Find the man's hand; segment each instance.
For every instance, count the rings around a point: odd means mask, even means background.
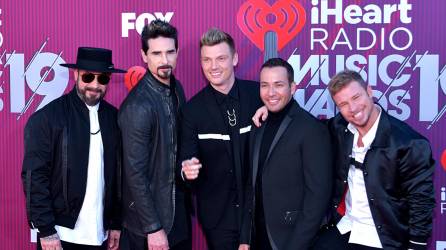
[[[157,232],[148,234],[147,239],[148,246],[148,250],[168,250],[169,248],[168,239],[167,241],[167,236],[164,230],[163,229],[158,231]]]
[[[238,250],[249,250],[250,249],[250,245],[246,244],[240,244]]]
[[[119,230],[109,230],[108,241],[108,249],[113,250],[117,250],[119,248],[120,232]]]
[[[186,179],[189,180],[193,180],[197,178],[199,173],[199,170],[202,166],[200,162],[197,158],[194,157],[189,160],[184,160],[182,163],[182,171],[185,176]]]
[[[262,122],[266,120],[268,116],[268,111],[266,107],[267,106],[263,106],[258,109],[257,110],[252,118],[252,120],[256,127],[260,127]]]
[[[62,246],[58,235],[57,233],[46,237],[44,237],[40,238],[40,239],[42,250],[62,250]]]

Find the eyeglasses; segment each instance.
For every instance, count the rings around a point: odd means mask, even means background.
[[[107,85],[109,83],[110,79],[110,74],[108,73],[102,73],[98,74],[90,73],[86,73],[81,76],[82,81],[86,83],[91,83],[96,77],[98,82],[99,83],[103,85]]]

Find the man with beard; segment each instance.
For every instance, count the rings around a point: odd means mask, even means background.
[[[177,116],[178,110],[185,101],[184,93],[181,85],[172,74],[176,65],[178,46],[177,29],[165,21],[155,20],[149,24],[145,26],[141,35],[142,46],[141,55],[148,69],[145,75],[130,92],[120,108],[118,122],[122,131],[123,151],[123,228],[121,240],[121,250],[158,249],[191,249],[189,237],[189,219],[186,212],[184,192],[181,186],[175,183],[175,168],[177,156]]]
[[[71,92],[56,99],[30,117],[24,130],[24,140],[25,148],[22,173],[28,219],[31,227],[38,229],[38,242],[37,249],[50,250],[72,249],[81,250],[106,249],[104,242],[108,239],[108,249],[118,249],[120,230],[118,191],[118,183],[120,168],[120,135],[117,123],[117,110],[103,99],[112,73],[124,73],[124,70],[115,69],[112,62],[112,51],[105,49],[80,47],[78,51],[76,64],[60,64],[63,66],[74,69],[75,86]]]
[[[235,77],[234,67],[238,64],[238,57],[232,37],[223,31],[213,28],[204,33],[200,42],[202,70],[209,84],[191,99],[185,106],[182,112],[180,158],[182,162],[181,170],[184,180],[192,186],[197,198],[198,218],[202,226],[210,249],[237,249],[240,241],[240,232],[244,194],[244,190],[248,173],[248,140],[251,128],[251,116],[261,103],[259,96],[259,86],[257,82],[242,80]]]

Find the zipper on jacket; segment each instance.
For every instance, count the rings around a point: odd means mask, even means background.
[[[170,157],[171,162],[173,165],[173,167],[171,171],[172,183],[172,204],[173,208],[172,211],[171,223],[170,227],[168,231],[172,229],[175,217],[175,213],[176,209],[175,207],[176,203],[175,194],[176,196],[175,176],[176,160],[176,154],[175,149],[173,155],[171,153],[169,159]],[[170,121],[176,122],[176,116],[174,116],[173,109],[173,105],[172,98],[168,96],[167,97],[168,116],[170,117]],[[171,140],[171,144],[176,150],[176,145],[174,143],[174,139],[176,132],[176,130],[174,132],[174,126],[172,122],[169,125],[172,133],[170,138]],[[178,99],[178,97],[176,94],[176,92],[175,90],[175,94]],[[176,129],[176,125],[175,128]]]

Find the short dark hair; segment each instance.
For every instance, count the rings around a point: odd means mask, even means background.
[[[235,44],[233,38],[227,33],[217,28],[211,28],[203,34],[200,40],[200,49],[204,46],[213,46],[224,42],[227,43],[233,55],[235,52]]]
[[[367,89],[367,85],[368,85],[358,72],[352,70],[346,69],[346,70],[339,72],[329,81],[328,85],[328,89],[330,93],[332,96],[339,92],[342,89],[354,81],[358,82],[364,89]]]
[[[178,38],[177,29],[169,23],[159,19],[155,19],[149,24],[145,25],[141,34],[142,49],[146,54],[149,48],[148,45],[148,40],[150,39],[154,39],[160,37],[170,38],[174,39],[175,44],[175,48],[177,51],[178,47]]]
[[[287,77],[290,84],[294,81],[294,70],[293,68],[288,62],[281,58],[270,58],[272,59],[268,59],[266,62],[265,61],[261,67],[260,71],[264,69],[264,68],[283,67],[286,69],[287,73]]]

